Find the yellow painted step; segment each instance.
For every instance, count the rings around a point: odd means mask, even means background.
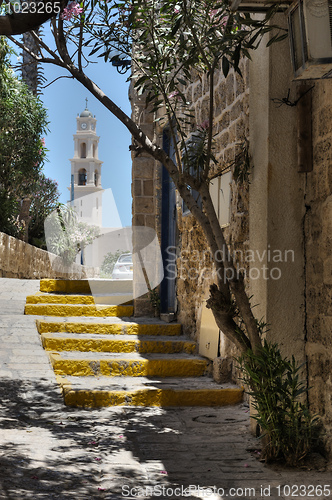
[[[91,305],[95,305],[95,301],[93,296],[89,295],[72,295],[48,294],[46,295],[40,294],[33,295],[27,296],[26,301],[27,304],[70,304]]]
[[[104,334],[119,335],[123,334],[130,335],[153,335],[157,336],[164,335],[181,335],[181,324],[175,323],[157,323],[143,324],[131,322],[106,323],[90,322],[74,322],[37,320],[37,326],[39,333],[50,333],[61,332],[87,334]]]
[[[114,336],[111,337],[106,335],[94,335],[93,338],[83,336],[79,334],[49,333],[43,333],[41,336],[44,349],[48,351],[70,351],[93,352],[99,352],[128,353],[132,352],[145,353],[177,353],[184,352],[190,354],[194,353],[196,348],[196,344],[190,341],[169,339],[157,340],[149,338],[149,340],[132,339],[129,335],[119,339]]]
[[[64,393],[64,401],[67,406],[84,407],[99,407],[122,406],[143,406],[148,407],[152,406],[163,407],[172,407],[195,406],[203,407],[210,406],[223,406],[236,404],[242,401],[243,393],[242,389],[226,389],[222,390],[218,389],[206,391],[204,389],[188,391],[180,390],[176,391],[172,390],[154,390],[145,389],[131,392],[121,391],[96,391],[92,392],[86,391],[68,391]]]
[[[56,375],[91,376],[106,376],[110,377],[119,376],[139,377],[143,376],[174,377],[188,377],[201,376],[205,374],[209,366],[209,362],[201,358],[189,357],[182,354],[181,357],[174,355],[170,358],[169,355],[153,354],[146,354],[144,358],[136,355],[122,353],[117,356],[103,353],[96,354],[92,353],[82,353],[74,357],[69,355],[74,353],[64,352],[66,353],[50,353],[50,358],[54,371]],[[93,357],[87,355],[92,354]]]
[[[64,317],[71,316],[84,316],[103,317],[107,316],[126,317],[133,315],[133,306],[119,306],[91,305],[57,304],[26,304],[25,309],[25,314],[28,315],[53,316],[60,316]]]
[[[150,378],[128,378],[124,379],[115,377],[111,379],[104,377],[97,379],[93,377],[65,377],[57,376],[64,398],[65,404],[69,406],[82,407],[132,406],[158,406],[162,407],[201,406],[223,406],[236,404],[241,402],[243,397],[243,389],[231,384],[224,386],[219,386],[210,379],[205,377],[178,379],[171,378],[154,380]]]
[[[42,279],[40,282],[40,292],[53,293],[76,294],[90,294],[94,295],[98,294],[111,295],[117,293],[133,293],[133,284],[132,280],[121,280],[99,279],[68,280],[64,279]]]
[[[40,292],[52,292],[73,293],[80,294],[84,293],[89,294],[91,293],[90,285],[88,280],[76,280],[54,279],[40,279]]]

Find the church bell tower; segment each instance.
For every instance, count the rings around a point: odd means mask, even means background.
[[[96,133],[96,119],[87,107],[87,98],[86,101],[86,107],[77,118],[77,129],[74,137],[74,157],[70,159],[71,163],[71,185],[70,189],[71,195],[70,200],[77,212],[79,221],[87,223],[91,225],[102,226],[102,195],[103,191],[101,183],[101,167],[103,162],[98,159],[98,148],[99,138]]]

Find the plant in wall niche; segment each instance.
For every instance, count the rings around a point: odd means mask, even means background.
[[[149,299],[151,303],[155,310],[155,314],[159,314],[160,310],[160,295],[158,290],[155,288],[153,289],[149,289]]]
[[[312,449],[317,436],[318,424],[318,419],[310,415],[306,396],[308,391],[305,383],[300,378],[301,369],[305,365],[298,365],[293,356],[291,360],[283,357],[277,344],[270,343],[264,340],[261,349],[255,353],[250,349],[237,360],[242,371],[242,380],[249,387],[248,393],[252,398],[254,408],[258,413],[251,417],[256,420],[262,432],[263,456],[267,461],[282,459],[289,465],[298,465]]]

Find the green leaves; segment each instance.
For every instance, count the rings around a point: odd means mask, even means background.
[[[284,40],[288,37],[288,32],[286,33],[281,34],[283,35],[279,35],[278,33],[270,38],[270,39],[266,45],[266,47],[268,47],[272,45],[273,43],[280,42]]]
[[[14,75],[9,63],[9,58],[11,51],[3,38],[0,38],[0,183],[3,199],[7,200],[3,205],[9,207],[7,212],[2,217],[3,221],[0,230],[8,231],[14,234],[15,228],[5,221],[10,221],[11,216],[17,217],[19,211],[18,206],[14,212],[11,207],[16,206],[17,202],[33,191],[32,187],[38,181],[46,154],[41,138],[47,131],[47,114],[40,100],[32,95],[25,84]]]
[[[223,56],[222,59],[222,67],[223,73],[225,77],[226,78],[229,72],[230,66],[229,60],[228,60],[226,56]]]
[[[278,345],[269,343],[265,339],[259,354],[255,354],[250,350],[238,360],[242,374],[242,379],[249,388],[248,394],[253,397],[253,406],[258,413],[252,417],[256,420],[263,432],[262,438],[265,445],[263,452],[266,460],[274,460],[282,458],[290,465],[297,465],[309,452],[313,443],[316,420],[310,416],[307,402],[305,396],[308,391],[305,382],[300,379],[301,370],[306,364],[298,365],[293,357],[289,360],[281,355]]]

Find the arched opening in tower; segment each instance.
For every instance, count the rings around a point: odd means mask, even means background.
[[[85,186],[87,183],[87,174],[86,169],[81,169],[80,168],[79,173],[78,185],[83,186]]]
[[[86,158],[86,143],[82,143],[81,146],[81,158]]]

